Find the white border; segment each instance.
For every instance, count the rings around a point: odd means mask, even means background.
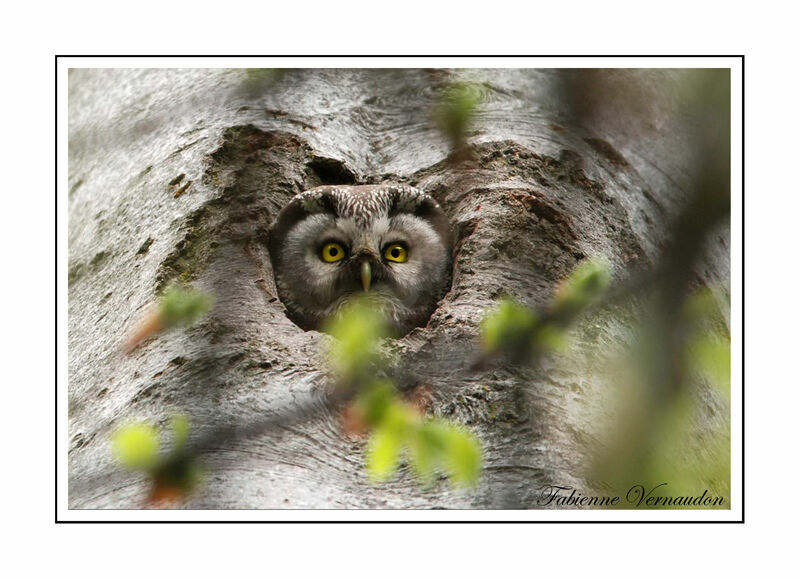
[[[57,220],[58,235],[57,270],[58,274],[57,395],[59,416],[58,429],[58,479],[56,516],[59,521],[343,521],[641,521],[738,521],[742,519],[742,326],[743,220],[742,95],[743,77],[742,62],[739,57],[606,57],[478,58],[474,57],[394,58],[325,58],[319,57],[261,58],[143,57],[127,58],[61,57],[57,62],[58,160]],[[68,171],[67,76],[69,68],[194,68],[230,68],[260,66],[287,68],[412,68],[416,67],[517,68],[731,68],[731,168],[732,172],[731,243],[731,351],[732,367],[731,396],[732,425],[731,450],[731,510],[448,510],[233,510],[229,511],[151,510],[67,510],[67,282],[67,211]]]

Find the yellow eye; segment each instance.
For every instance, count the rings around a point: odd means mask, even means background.
[[[406,262],[408,258],[407,251],[403,245],[399,244],[391,244],[385,248],[384,253],[384,258],[389,261],[400,263]]]
[[[324,261],[330,263],[337,262],[345,257],[345,250],[340,244],[336,243],[327,243],[322,249],[321,256]]]

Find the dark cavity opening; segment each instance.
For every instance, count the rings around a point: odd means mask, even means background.
[[[320,185],[353,185],[357,183],[357,178],[355,174],[347,168],[343,162],[332,158],[316,157],[308,162],[307,166]]]

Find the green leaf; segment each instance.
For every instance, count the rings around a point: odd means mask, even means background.
[[[185,444],[189,434],[190,428],[188,417],[184,414],[177,414],[172,416],[171,421],[171,427],[173,434],[173,452],[180,450]]]
[[[150,469],[156,464],[159,445],[157,429],[153,426],[140,421],[121,428],[112,436],[113,450],[118,460],[125,466],[132,469]]]
[[[442,421],[428,420],[421,423],[416,430],[409,446],[411,457],[411,463],[416,475],[426,484],[432,483],[435,477],[437,469],[440,469],[443,461],[443,454],[446,445],[443,433],[443,425]]]
[[[238,71],[242,70],[244,74],[242,78],[241,88],[245,94],[251,97],[255,97],[260,96],[268,92],[279,82],[286,72],[286,69],[264,68],[251,68],[247,69],[235,69]]]
[[[429,484],[434,481],[436,472],[437,459],[430,445],[418,438],[414,438],[412,443],[409,448],[411,465],[417,477],[425,484]]]
[[[528,344],[537,321],[536,314],[508,297],[500,301],[497,310],[487,315],[481,323],[481,334],[484,347],[488,352],[494,352],[503,349],[514,349]]]
[[[166,289],[159,302],[159,314],[165,328],[181,325],[188,326],[194,323],[212,307],[213,301],[210,295],[191,288],[184,288],[177,285],[172,285]]]
[[[596,258],[584,261],[577,266],[566,280],[561,284],[554,303],[554,309],[569,315],[576,313],[592,304],[604,293],[611,281],[610,266],[604,258]]]
[[[719,312],[714,294],[710,288],[706,287],[696,291],[687,298],[683,306],[683,313],[686,319],[692,321],[712,321],[719,317]]]
[[[469,127],[485,97],[482,87],[473,83],[454,83],[446,88],[442,94],[436,115],[439,128],[455,143],[459,143],[463,138],[464,134]]]
[[[475,437],[469,433],[457,427],[449,427],[447,434],[447,444],[446,451],[448,455],[448,469],[454,483],[463,486],[475,485],[479,477],[482,465],[482,458],[480,445]]]
[[[372,480],[377,481],[383,481],[389,478],[393,474],[396,469],[402,444],[401,434],[395,428],[389,427],[383,427],[375,430],[370,440],[367,459],[367,470]]]
[[[729,395],[731,371],[731,359],[730,342],[718,336],[708,334],[704,334],[697,337],[690,346],[690,350],[699,370],[725,394]]]
[[[369,364],[375,359],[379,339],[388,335],[385,321],[379,305],[372,299],[368,298],[356,299],[342,310],[340,314],[327,322],[325,331],[335,338],[331,344],[329,353],[331,362],[339,375],[345,378],[356,376],[369,371]]]
[[[538,348],[552,350],[562,352],[567,349],[567,338],[564,330],[551,324],[548,325],[542,324],[535,330],[533,339],[535,344]]]
[[[470,486],[475,484],[479,477],[482,465],[482,453],[480,445],[472,434],[460,427],[443,420],[427,420],[418,426],[410,444],[411,462],[416,474],[425,482],[432,482],[437,471],[446,473],[450,478],[452,483],[459,486]]]
[[[698,371],[724,395],[729,398],[730,392],[731,360],[730,341],[727,324],[720,311],[717,300],[711,288],[703,288],[689,296],[684,304],[682,313],[687,332],[690,337],[687,344],[688,357]]]

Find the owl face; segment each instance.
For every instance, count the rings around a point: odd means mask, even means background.
[[[368,185],[364,186],[322,186],[299,194],[281,211],[271,228],[269,246],[278,294],[287,309],[290,319],[304,329],[318,329],[345,304],[357,296],[372,298],[375,306],[382,309],[396,335],[401,335],[426,322],[439,300],[449,288],[452,264],[450,227],[447,218],[434,200],[419,189],[401,185]]]

